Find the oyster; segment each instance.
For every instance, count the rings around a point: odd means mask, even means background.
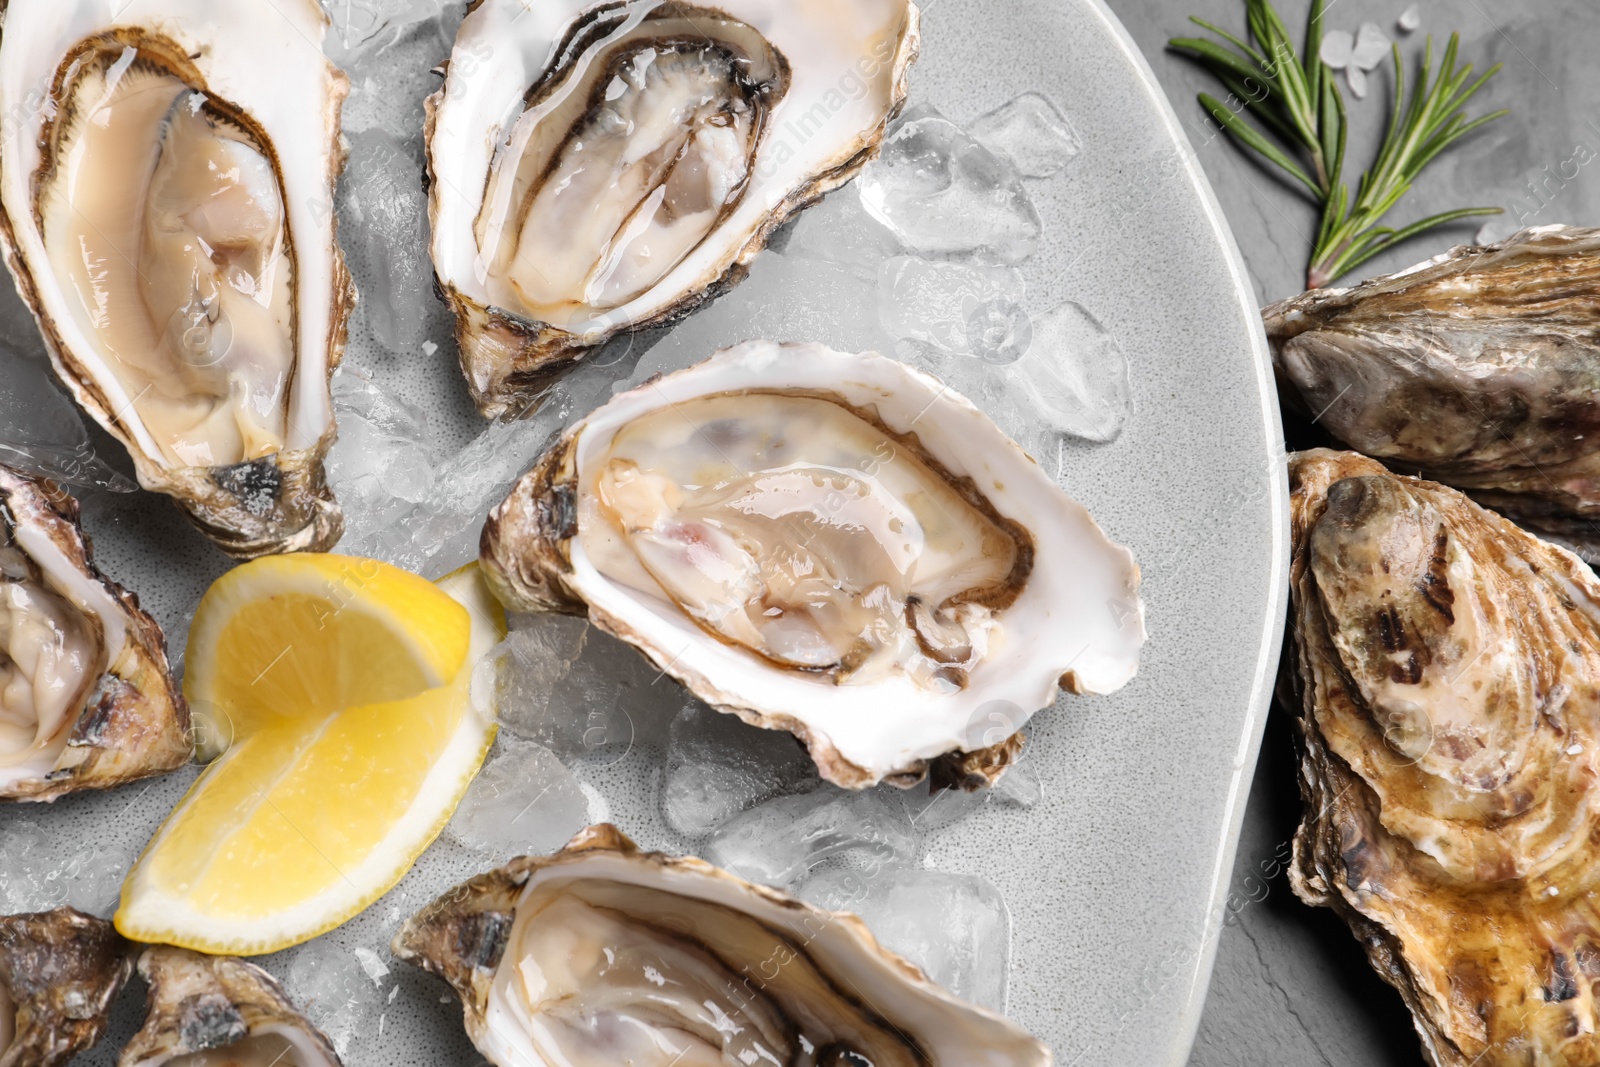
[[[162,632],[130,592],[104,578],[92,563],[91,548],[78,527],[78,504],[52,482],[32,480],[0,464],[0,799],[51,800],[78,789],[103,788],[176,769],[190,758],[189,712],[170,675]]]
[[[992,781],[1015,753],[1014,734],[1063,687],[1074,693],[1110,693],[1133,677],[1144,635],[1137,570],[1130,552],[1110,542],[1091,518],[974,406],[929,377],[881,355],[848,355],[821,346],[751,342],[623,394],[575,425],[492,511],[481,539],[485,576],[508,609],[581,614],[637,648],[707,702],[757,725],[792,731],[806,743],[825,778],[856,789],[888,778],[910,785],[946,753],[968,753],[961,773]]]
[[[1330,906],[1349,922],[1380,976],[1401,991],[1434,1067],[1575,1067],[1600,1062],[1600,925],[1594,906],[1600,873],[1600,580],[1569,552],[1541,541],[1447,487],[1393,473],[1357,454],[1314,451],[1291,458],[1293,650],[1285,663],[1285,686],[1302,709],[1304,818],[1295,839],[1291,884],[1307,903]]]
[[[276,981],[263,969],[234,957],[212,957],[169,946],[149,946],[140,954],[139,971],[150,983],[148,1013],[144,1025],[123,1050],[117,1067],[338,1067],[342,1063],[327,1038],[294,1007]]]
[[[443,88],[429,100],[427,126],[433,259],[441,292],[455,311],[462,367],[481,412],[490,417],[525,409],[585,350],[624,330],[669,322],[739,280],[772,231],[792,213],[853,177],[877,151],[887,123],[905,102],[907,70],[918,50],[918,12],[910,0],[728,0],[710,7],[671,0],[546,0],[479,0],[461,25]]]
[[[340,165],[339,112],[348,84],[316,48],[327,22],[316,0],[142,0],[136,5],[103,0],[10,3],[0,35],[0,107],[9,118],[0,134],[0,235],[18,287],[39,321],[55,370],[79,404],[129,449],[142,486],[170,495],[204,532],[235,557],[333,546],[343,522],[324,478],[323,459],[335,435],[328,380],[341,355],[354,294],[335,239],[333,187]]]
[[[96,1043],[108,1029],[110,1008],[132,969],[128,946],[109,923],[67,907],[48,912],[0,917],[0,1067],[59,1067]]]
[[[1600,230],[1555,227],[1525,230],[1497,246],[1460,246],[1419,266],[1348,289],[1315,290],[1267,308],[1264,314],[1282,391],[1344,445],[1456,487],[1533,529],[1561,539],[1596,560],[1600,553],[1600,390]]]
[[[467,1032],[483,1055],[500,1067],[608,1064],[762,1064],[820,1067],[924,1065],[1049,1065],[1050,1050],[1012,1024],[929,983],[917,968],[879,946],[858,917],[819,910],[775,890],[753,885],[696,859],[641,852],[611,825],[586,829],[556,856],[518,859],[450,891],[408,921],[394,940],[394,954],[445,978],[462,998]]]

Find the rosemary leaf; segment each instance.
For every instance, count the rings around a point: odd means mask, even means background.
[[[1245,0],[1247,32],[1243,39],[1197,17],[1190,20],[1219,39],[1173,38],[1168,46],[1200,63],[1229,91],[1231,108],[1205,92],[1198,95],[1201,106],[1238,144],[1256,153],[1304,186],[1322,212],[1307,269],[1307,287],[1324,285],[1398,243],[1461,218],[1500,213],[1498,208],[1472,207],[1443,212],[1397,228],[1381,224],[1438,155],[1484,125],[1509,113],[1503,110],[1469,119],[1462,108],[1500,69],[1498,64],[1474,79],[1471,64],[1458,66],[1459,35],[1452,33],[1435,70],[1432,38],[1428,39],[1414,79],[1409,79],[1399,45],[1392,47],[1394,83],[1393,107],[1377,155],[1356,182],[1353,196],[1343,177],[1349,120],[1336,75],[1320,58],[1327,0],[1311,0],[1303,47],[1297,50],[1271,0]],[[1245,119],[1245,113],[1259,122],[1261,129]]]

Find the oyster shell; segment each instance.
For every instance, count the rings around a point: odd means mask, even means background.
[[[589,828],[553,857],[521,858],[451,890],[408,921],[394,940],[393,953],[446,979],[462,998],[467,1033],[490,1062],[503,1067],[550,1065],[762,1063],[812,1067],[987,1064],[1043,1067],[1051,1062],[1050,1050],[1012,1024],[929,983],[918,969],[880,946],[854,915],[822,911],[777,891],[743,881],[699,860],[642,852],[610,824]]]
[[[110,1008],[133,966],[127,943],[118,935],[110,923],[67,907],[48,912],[0,917],[0,1067],[59,1067],[100,1040],[108,1028]]]
[[[1365,456],[1317,450],[1291,457],[1293,651],[1285,663],[1286,693],[1301,707],[1303,820],[1295,839],[1290,883],[1307,903],[1330,906],[1349,922],[1380,976],[1401,991],[1434,1067],[1550,1067],[1600,1063],[1600,1016],[1596,1009],[1600,931],[1594,907],[1600,866],[1600,581],[1582,562],[1442,485],[1393,474]]]
[[[78,789],[103,788],[176,769],[190,758],[189,712],[170,675],[163,634],[132,593],[105,578],[92,563],[91,550],[78,525],[78,504],[52,482],[28,478],[0,464],[0,799],[51,800]]]
[[[0,134],[0,236],[18,288],[39,321],[55,370],[79,404],[128,448],[143,487],[168,494],[222,549],[238,557],[333,546],[343,523],[324,476],[323,459],[335,435],[328,380],[341,355],[354,294],[335,239],[332,187],[342,165],[338,117],[348,83],[317,50],[327,20],[315,0],[258,3],[253,0],[56,0],[9,5],[0,34],[0,110],[11,117]]]
[[[149,946],[140,954],[139,971],[150,984],[148,1013],[144,1025],[123,1050],[117,1067],[158,1067],[167,1063],[180,1067],[340,1067],[341,1062],[330,1042],[289,1001],[278,982],[261,968],[234,957],[213,957],[170,946]]]
[[[848,355],[821,346],[749,342],[619,396],[572,427],[490,514],[481,542],[485,577],[509,610],[579,613],[635,647],[704,700],[755,725],[792,731],[806,743],[824,778],[857,789],[888,778],[909,786],[935,757],[994,749],[962,768],[992,781],[1016,750],[1009,739],[1058,692],[1109,694],[1133,677],[1144,635],[1137,566],[1047,475],[975,407],[931,378],[882,355]]]
[[[1524,230],[1498,246],[1459,246],[1421,265],[1347,289],[1315,290],[1266,308],[1264,317],[1282,391],[1341,442],[1353,449],[1465,490],[1480,502],[1512,516],[1526,527],[1564,539],[1593,560],[1600,556],[1600,390],[1600,230],[1557,227]]]
[[[481,413],[491,417],[527,409],[582,352],[621,331],[669,322],[738,281],[773,230],[797,210],[853,177],[878,150],[887,122],[904,105],[907,71],[918,50],[918,11],[909,0],[729,0],[710,7],[670,0],[549,0],[533,6],[518,0],[479,0],[460,26],[444,86],[428,103],[427,135],[434,264],[441,291],[455,312],[462,367]]]

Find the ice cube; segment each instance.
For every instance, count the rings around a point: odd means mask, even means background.
[[[980,876],[916,868],[889,868],[872,875],[844,868],[820,871],[800,885],[799,896],[811,903],[830,910],[853,912],[862,918],[882,944],[918,965],[933,980],[963,999],[998,1012],[1005,1010],[1010,948],[1010,915],[999,889]]]
[[[361,283],[361,301],[357,309],[379,343],[392,352],[406,352],[422,344],[428,312],[436,306],[428,257],[427,198],[422,185],[423,166],[412,146],[382,129],[361,131],[350,138],[350,155],[339,184],[340,240]]]
[[[914,339],[949,354],[974,355],[994,364],[1014,361],[1027,346],[1031,327],[1021,307],[1026,285],[1020,272],[1010,267],[931,260],[901,255],[885,262],[879,267],[878,290],[883,326],[897,339]]]
[[[683,688],[634,648],[595,629],[569,671],[553,684],[549,698],[548,718],[558,725],[556,751],[564,758],[593,760],[605,764],[615,763],[626,757],[634,746],[664,736],[685,698]]]
[[[123,848],[89,842],[77,842],[55,839],[30,819],[14,819],[0,828],[0,914],[43,911],[68,904],[94,916],[109,917],[117,906],[121,884],[132,863],[133,855]]]
[[[824,198],[821,203],[808,208],[775,237],[769,247],[787,257],[821,259],[874,268],[882,261],[899,253],[902,249],[896,236],[865,209],[859,196],[841,192]]]
[[[737,814],[762,800],[818,782],[813,762],[794,736],[784,731],[767,730],[744,723],[737,715],[717,711],[697,700],[691,700],[671,723],[661,803],[666,822],[675,830],[693,838],[706,835]]]
[[[122,884],[135,859],[129,850],[113,846],[89,845],[75,851],[63,868],[62,877],[66,884],[65,903],[89,914],[109,919],[119,905]]]
[[[934,788],[927,782],[911,789],[900,792],[900,799],[909,821],[917,832],[923,833],[959,822],[988,807],[1028,808],[1037,803],[1043,794],[1036,771],[1030,763],[1024,760],[1009,768],[992,787],[970,791],[955,788]]]
[[[1081,150],[1082,142],[1069,120],[1047,97],[1035,92],[1027,92],[973,121],[967,127],[973,138],[997,156],[1007,160],[1025,177],[1041,178],[1053,175],[1065,167]]]
[[[1411,33],[1420,27],[1421,21],[1419,4],[1413,3],[1398,17],[1397,23],[1400,30],[1405,33]]]
[[[1127,359],[1116,337],[1079,304],[1067,302],[1032,321],[1032,341],[1022,359],[1004,370],[1009,387],[1025,400],[1041,425],[1061,433],[1095,442],[1111,441],[1120,434],[1131,414],[1131,391]]]
[[[556,683],[564,677],[583,650],[589,628],[587,620],[563,616],[539,615],[519,618],[506,640],[484,657],[475,670],[473,686],[474,699],[481,707],[491,707],[501,724],[519,736],[553,748],[562,734],[561,724],[550,719],[550,694]]]
[[[49,477],[66,484],[130,492],[137,488],[132,480],[117,472],[96,454],[83,421],[72,402],[56,384],[46,363],[0,348],[0,461],[28,474]]]
[[[291,957],[285,983],[297,1006],[328,1038],[342,1058],[348,1057],[352,1045],[359,1040],[371,1039],[386,1001],[381,989],[385,975],[374,979],[359,952],[371,952],[373,960],[378,960],[377,953],[370,950],[347,948],[333,937],[322,937],[299,946]]]
[[[345,513],[346,529],[342,551],[376,555],[374,544],[389,535],[401,518],[418,503],[427,500],[435,488],[434,455],[426,445],[427,415],[382,387],[371,373],[352,366],[341,369],[333,379],[333,391],[340,434],[328,458],[328,477]]]
[[[1356,36],[1350,62],[1353,67],[1364,72],[1374,70],[1391,51],[1391,41],[1382,29],[1376,23],[1368,21],[1362,23]]]
[[[1352,63],[1345,71],[1345,76],[1351,93],[1358,99],[1365,99],[1368,89],[1368,78],[1365,71]]]
[[[1350,64],[1354,48],[1354,36],[1347,31],[1335,30],[1324,34],[1319,51],[1319,56],[1323,63],[1335,70],[1344,69]]]
[[[451,821],[447,832],[460,844],[486,854],[497,864],[517,855],[555,852],[589,822],[587,802],[576,779],[554,754],[544,746],[502,732]]]
[[[704,848],[704,858],[750,881],[787,889],[825,861],[844,861],[873,870],[915,861],[922,847],[902,809],[877,793],[841,791],[827,788],[816,792],[776,798],[740,814],[717,829]]]
[[[923,105],[908,110],[886,139],[879,159],[868,165],[857,181],[861,201],[867,211],[894,232],[907,249],[925,255],[981,253],[1009,263],[1021,262],[1036,250],[1043,225],[1015,170],[931,107]]]
[[[383,47],[414,23],[439,16],[450,5],[449,0],[321,0],[332,24],[324,42],[324,50],[333,61],[342,65],[350,64]]]
[[[1524,228],[1524,224],[1517,214],[1510,212],[1505,212],[1490,217],[1478,230],[1474,238],[1475,243],[1481,246],[1500,243]]]

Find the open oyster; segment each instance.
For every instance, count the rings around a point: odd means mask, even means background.
[[[67,907],[48,912],[0,917],[0,1067],[59,1067],[96,1043],[108,1029],[110,1008],[133,966],[128,946],[109,923]]]
[[[908,785],[945,753],[975,753],[967,769],[991,779],[1004,769],[1009,739],[1063,687],[1074,693],[1110,693],[1133,677],[1144,635],[1137,566],[1041,469],[974,406],[929,377],[881,355],[848,355],[821,346],[750,342],[619,396],[575,425],[491,512],[482,540],[485,576],[508,609],[581,614],[633,645],[709,703],[757,725],[792,731],[806,743],[825,778],[858,789],[889,777]]]
[[[518,858],[447,893],[408,921],[394,940],[393,953],[445,978],[462,998],[467,1032],[483,1055],[500,1067],[731,1063],[818,1067],[933,1065],[1043,1067],[1051,1062],[1050,1050],[1014,1025],[933,985],[914,966],[881,947],[856,916],[819,910],[775,890],[748,883],[697,859],[641,852],[611,825],[586,829],[555,857]]]
[[[170,495],[206,534],[235,556],[331,547],[341,532],[341,516],[326,485],[322,462],[335,434],[328,380],[339,359],[354,295],[334,237],[333,187],[340,165],[339,112],[348,84],[317,49],[327,21],[316,0],[139,0],[51,0],[8,5],[0,38],[0,108],[9,118],[0,134],[0,233],[19,290],[37,317],[56,371],[80,405],[129,448],[142,486]]]
[[[51,800],[78,789],[107,787],[176,769],[191,757],[188,710],[170,676],[162,632],[130,592],[103,577],[93,564],[90,547],[78,526],[78,505],[54,483],[29,479],[0,464],[0,799]]]
[[[234,957],[212,957],[169,946],[146,947],[139,958],[139,971],[150,984],[146,1022],[122,1052],[117,1067],[338,1067],[342,1064],[330,1042],[292,1004],[274,978],[258,967]]]
[[[1392,474],[1374,461],[1349,453],[1314,451],[1291,458],[1293,648],[1284,682],[1302,708],[1304,819],[1296,836],[1291,882],[1303,900],[1332,907],[1351,924],[1379,975],[1400,989],[1434,1067],[1564,1067],[1600,1063],[1600,924],[1593,904],[1600,877],[1600,581],[1583,563],[1442,485]]]
[[[1347,289],[1315,290],[1267,308],[1264,315],[1283,391],[1347,446],[1454,486],[1534,529],[1566,541],[1593,560],[1600,555],[1600,390],[1600,230],[1554,226],[1522,231],[1499,246],[1460,246],[1417,267]]]
[[[746,266],[785,217],[851,178],[876,153],[888,121],[905,102],[907,68],[916,56],[918,15],[910,0],[730,0],[707,6],[673,0],[544,0],[478,0],[460,27],[444,87],[429,101],[427,127],[434,261],[440,288],[455,312],[462,365],[475,400],[486,417],[527,408],[582,352],[623,330],[668,322],[741,279]]]

